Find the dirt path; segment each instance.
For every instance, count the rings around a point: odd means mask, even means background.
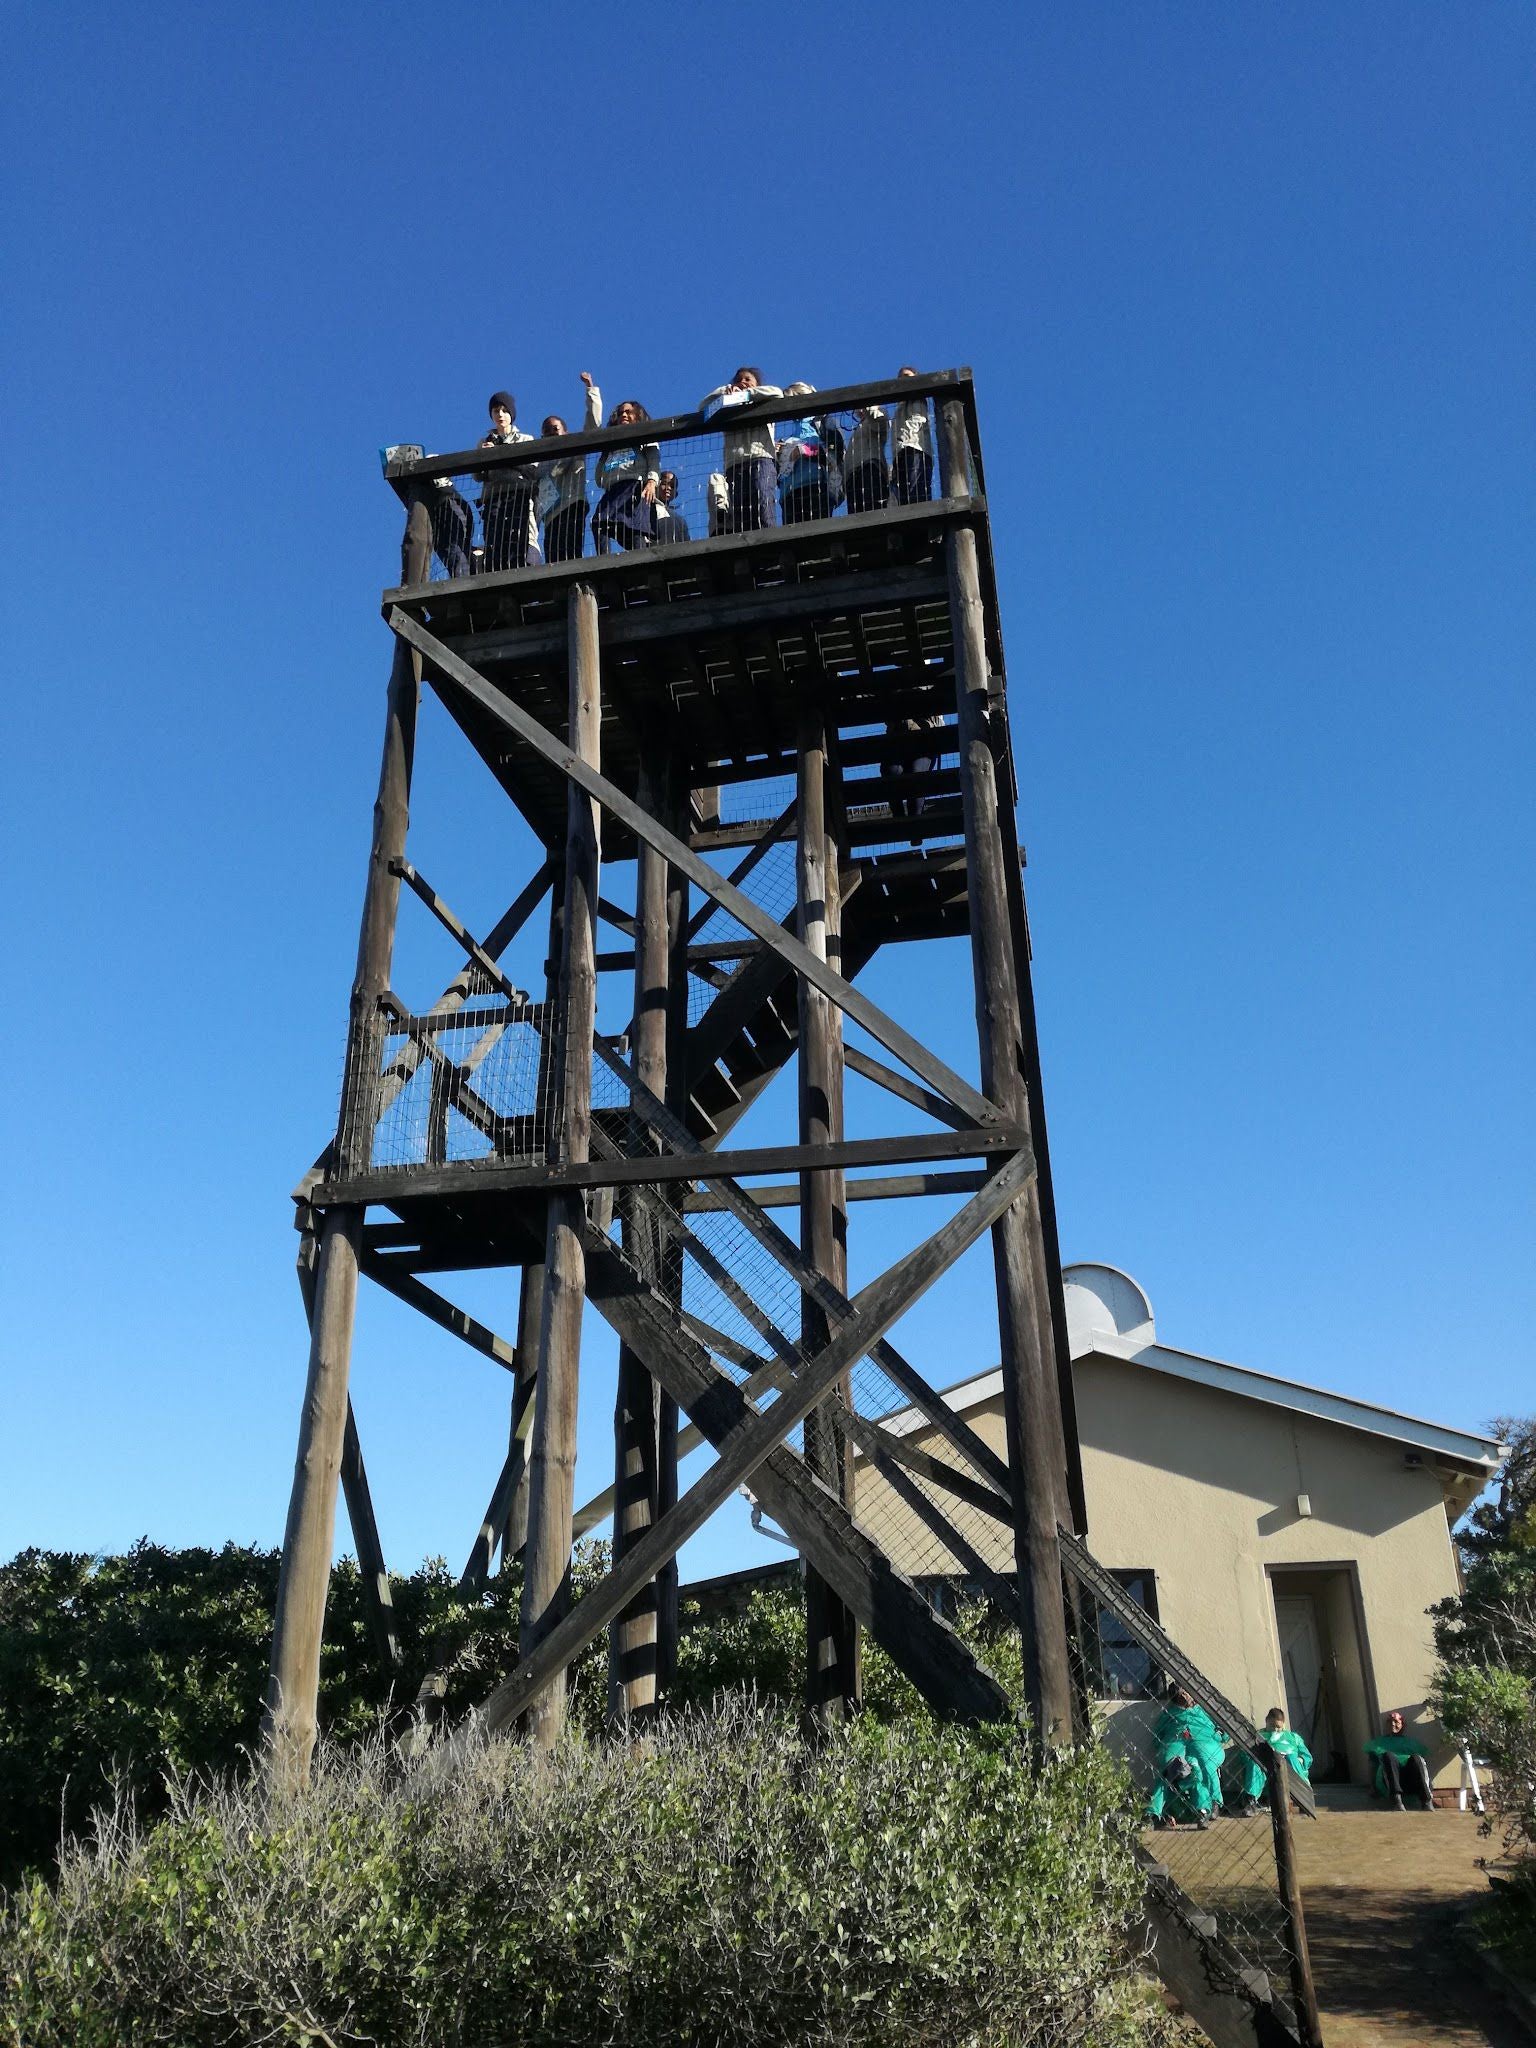
[[[1364,1805],[1324,1811],[1317,1823],[1298,1821],[1295,1831],[1315,1978],[1328,2048],[1530,2048],[1529,2039],[1498,1999],[1483,1990],[1455,1934],[1458,1911],[1487,1888],[1479,1858],[1495,1853],[1495,1845],[1480,1836],[1475,1815],[1450,1812],[1396,1814]]]

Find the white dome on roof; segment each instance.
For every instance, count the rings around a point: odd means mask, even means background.
[[[1152,1304],[1138,1283],[1124,1271],[1104,1264],[1086,1262],[1064,1266],[1063,1277],[1070,1349],[1075,1356],[1092,1349],[1095,1337],[1111,1336],[1143,1345],[1156,1341]]]

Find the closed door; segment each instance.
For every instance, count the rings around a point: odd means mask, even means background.
[[[1334,1747],[1325,1694],[1325,1665],[1315,1604],[1311,1595],[1276,1595],[1275,1606],[1288,1718],[1321,1765],[1326,1765]]]

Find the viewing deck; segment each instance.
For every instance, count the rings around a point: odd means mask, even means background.
[[[642,735],[669,727],[682,780],[695,792],[690,840],[702,852],[754,843],[780,814],[792,786],[798,721],[811,690],[835,720],[849,809],[847,843],[855,856],[959,842],[960,808],[954,749],[954,631],[944,553],[945,533],[962,523],[978,532],[988,661],[1000,684],[1002,655],[970,375],[957,371],[765,400],[719,412],[389,463],[385,473],[406,506],[425,505],[434,529],[433,579],[386,590],[385,614],[398,607],[553,731],[563,730],[567,695],[566,612],[571,583],[590,586],[599,606],[603,675],[602,772],[633,794]],[[616,552],[446,576],[443,564],[482,563],[507,541],[501,506],[513,505],[519,553],[557,488],[550,465],[584,463],[586,511],[556,538],[590,549],[603,502],[598,466],[643,437],[647,463],[675,481],[673,508],[653,539]],[[566,827],[564,777],[451,688],[442,701],[545,844],[558,845]],[[759,501],[736,513],[720,501],[728,477],[740,484],[727,439],[778,434],[778,524],[740,524],[763,510]],[[866,452],[899,429],[932,458],[908,464],[897,478],[912,501],[902,502],[882,453],[878,473]],[[827,483],[785,487],[805,426],[829,459]],[[632,856],[634,838],[613,820],[604,833],[605,860]],[[965,434],[946,438],[937,405],[958,398]],[[473,483],[489,496],[472,506]]]

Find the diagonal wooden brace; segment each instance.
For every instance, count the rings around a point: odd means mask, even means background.
[[[782,1445],[782,1439],[927,1287],[991,1226],[1026,1185],[1033,1161],[1018,1154],[942,1228],[863,1290],[843,1325],[766,1411],[756,1409],[699,1346],[677,1328],[676,1310],[636,1275],[609,1239],[588,1224],[584,1233],[590,1298],[719,1451],[717,1460],[682,1498],[639,1539],[605,1580],[582,1598],[491,1696],[482,1712],[493,1730],[515,1719],[729,1496],[763,1467],[756,1490],[803,1552],[930,1697],[952,1677],[948,1652],[939,1656],[943,1677],[930,1670],[935,1617],[919,1594],[853,1529],[846,1511]],[[1008,1711],[999,1687],[971,1661],[974,1682],[960,1683],[945,1709],[965,1718],[988,1718]],[[892,1601],[901,1609],[904,1628],[893,1628]]]
[[[387,620],[398,636],[422,655],[445,680],[471,698],[647,843],[799,974],[817,988],[944,1097],[984,1128],[1008,1121],[1001,1109],[944,1063],[683,842],[525,710],[396,605]]]

